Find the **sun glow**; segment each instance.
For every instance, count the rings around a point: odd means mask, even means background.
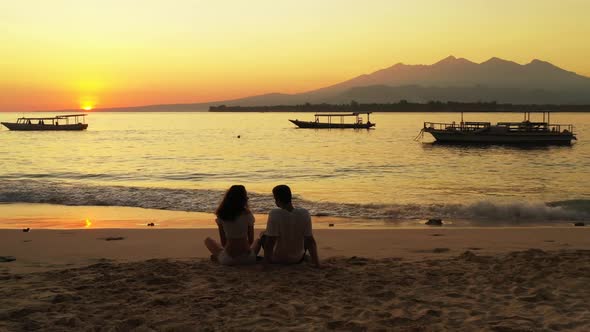
[[[85,228],[90,228],[92,224],[92,222],[87,218],[85,221]]]
[[[93,110],[96,106],[98,102],[98,98],[97,98],[95,93],[87,93],[89,92],[82,94],[79,99],[79,108],[85,111],[89,111]]]

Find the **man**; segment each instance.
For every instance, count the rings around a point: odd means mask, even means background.
[[[286,185],[279,185],[273,188],[273,194],[277,208],[271,210],[268,216],[267,228],[264,234],[261,238],[262,245],[264,249],[264,255],[266,263],[275,263],[292,264],[302,262],[306,250],[310,252],[311,262],[315,267],[320,267],[316,243],[312,233],[311,217],[308,211],[303,208],[295,208],[292,204],[292,196],[290,188]]]

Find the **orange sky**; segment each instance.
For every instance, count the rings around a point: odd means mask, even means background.
[[[106,107],[221,100],[271,92],[295,93],[318,88],[386,67],[398,62],[431,64],[451,54],[479,62],[495,56],[523,63],[538,58],[590,77],[590,44],[586,41],[590,32],[590,0],[525,0],[503,1],[473,0],[441,0],[293,1],[234,1],[82,0],[21,0],[0,2],[0,90],[0,111],[15,111],[80,108],[87,105]]]

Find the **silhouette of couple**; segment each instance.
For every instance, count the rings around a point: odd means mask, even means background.
[[[255,219],[248,206],[248,197],[245,187],[241,185],[233,185],[226,193],[216,212],[216,222],[218,226],[221,243],[209,237],[205,239],[205,244],[211,253],[213,259],[224,265],[236,265],[255,264],[260,250],[264,250],[264,261],[268,263],[289,264],[299,263],[305,260],[305,252],[309,251],[312,266],[319,267],[319,262],[316,243],[312,233],[311,217],[305,208],[295,208],[292,203],[292,196],[290,188],[285,185],[280,185],[273,188],[273,194],[277,208],[272,209],[268,215],[267,227],[265,231],[261,233],[259,238],[255,240],[253,227]]]

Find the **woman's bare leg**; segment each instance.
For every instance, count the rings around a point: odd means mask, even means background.
[[[218,242],[213,239],[209,237],[207,237],[204,242],[207,249],[211,252],[212,256],[218,257],[217,256],[223,251],[223,247]]]

